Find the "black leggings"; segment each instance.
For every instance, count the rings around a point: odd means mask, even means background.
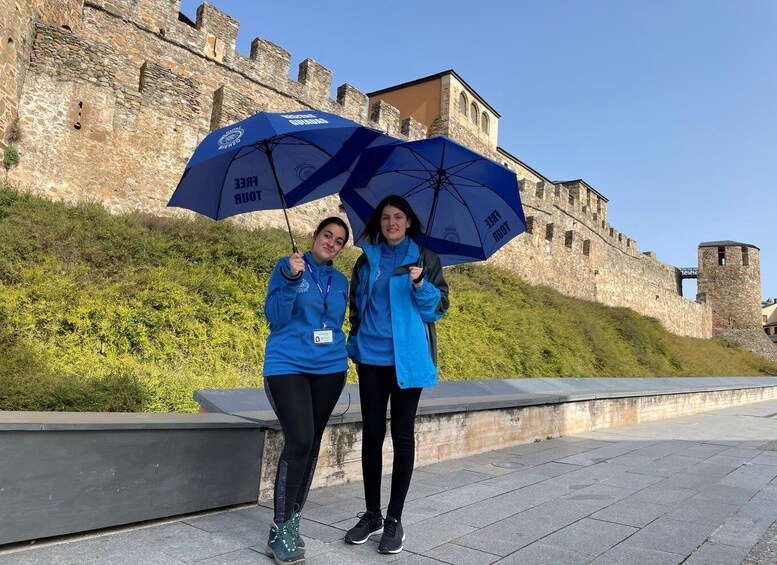
[[[391,434],[394,452],[390,499],[386,515],[400,520],[413,472],[415,449],[414,425],[416,412],[422,389],[418,388],[400,389],[397,383],[395,366],[379,366],[358,364],[360,399],[363,423],[362,462],[366,508],[370,512],[380,512],[381,503],[380,498],[383,444],[386,434],[387,404],[391,399]]]
[[[266,394],[279,421],[284,435],[284,446],[279,459],[274,492],[274,520],[277,525],[289,520],[296,504],[301,510],[305,503],[315,470],[323,432],[345,384],[345,371],[331,374],[296,374],[269,376],[264,378]]]

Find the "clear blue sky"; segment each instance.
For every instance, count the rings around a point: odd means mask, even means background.
[[[292,52],[292,79],[300,62],[309,57],[333,71],[333,90],[345,82],[369,92],[453,68],[500,114],[499,145],[553,181],[582,178],[609,199],[609,223],[638,242],[639,251],[655,251],[661,261],[677,266],[695,266],[698,242],[729,239],[754,244],[761,249],[763,297],[777,297],[777,2],[773,0],[515,0],[464,2],[457,0],[399,0],[379,3],[364,0],[269,2],[262,0],[212,0],[211,4],[241,21],[237,51],[247,55],[252,38],[261,36]],[[199,1],[183,0],[182,11],[194,20]],[[695,285],[685,284],[685,296],[695,297]]]

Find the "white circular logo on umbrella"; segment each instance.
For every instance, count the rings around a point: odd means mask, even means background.
[[[226,132],[219,138],[218,143],[219,149],[225,149],[231,147],[240,142],[244,131],[242,127],[238,127],[230,129]]]

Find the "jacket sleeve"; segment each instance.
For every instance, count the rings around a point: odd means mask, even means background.
[[[265,316],[270,324],[276,326],[283,325],[287,323],[291,320],[294,303],[297,297],[297,290],[302,280],[302,272],[295,278],[289,278],[281,272],[282,268],[289,272],[290,268],[288,258],[285,257],[278,260],[273,270],[268,285],[268,289],[265,301],[264,310]]]
[[[360,283],[360,269],[363,262],[363,255],[357,259],[352,272],[349,291],[349,311],[348,316],[350,324],[350,329],[346,346],[348,357],[357,362],[357,336],[361,321],[361,313],[359,310],[357,293]]]
[[[421,287],[414,290],[413,296],[420,313],[423,322],[435,322],[443,317],[449,306],[448,285],[444,278],[441,263],[437,255],[428,251],[424,251],[424,258],[426,269],[424,276],[424,283]]]

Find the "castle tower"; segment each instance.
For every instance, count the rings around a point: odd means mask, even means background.
[[[403,121],[409,118],[425,129],[428,136],[445,135],[481,153],[501,162],[496,153],[498,138],[498,123],[500,116],[484,99],[453,70],[449,70],[367,94],[370,107],[379,102],[384,102],[399,110],[399,119]]]
[[[754,329],[762,332],[761,313],[761,286],[759,248],[751,244],[728,241],[702,242],[698,248],[698,272],[697,301],[706,302],[711,306],[713,315],[713,330],[721,330],[730,329],[735,330]]]

